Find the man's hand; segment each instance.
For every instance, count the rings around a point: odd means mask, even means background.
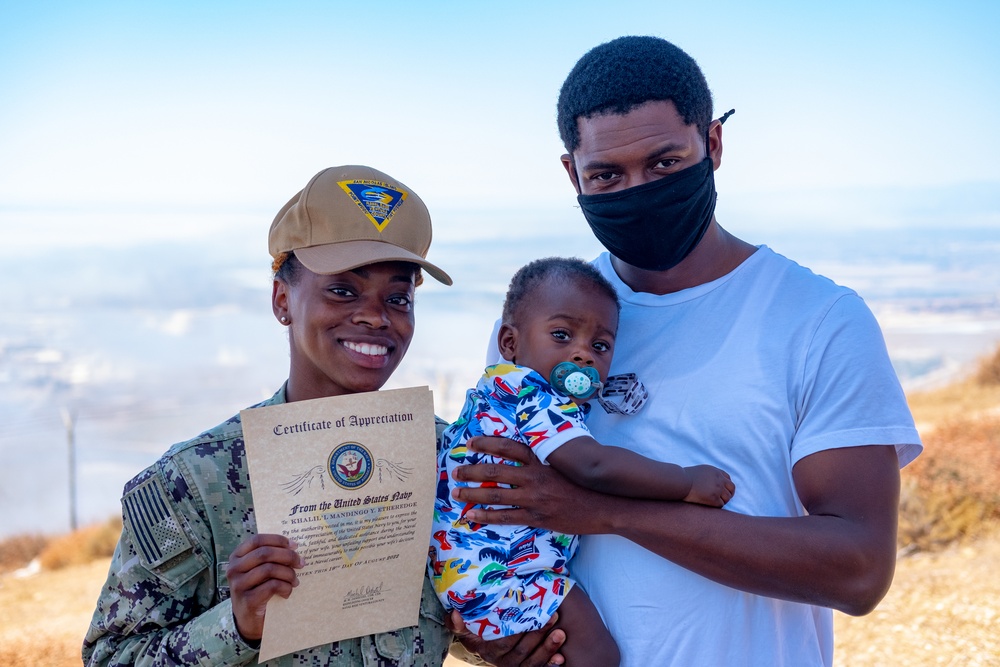
[[[492,665],[503,667],[543,667],[547,665],[564,665],[564,657],[556,652],[565,640],[564,630],[552,629],[558,618],[558,613],[553,615],[549,622],[540,630],[489,641],[484,640],[467,629],[458,610],[453,610],[446,620],[446,625],[455,635],[466,650]]]
[[[258,534],[240,543],[230,556],[227,569],[234,618],[240,635],[246,640],[256,642],[261,640],[267,601],[275,594],[287,599],[298,582],[296,570],[304,566],[304,562],[295,549],[295,545],[284,536],[273,534]]]
[[[453,498],[468,504],[511,506],[503,509],[488,510],[479,508],[470,511],[465,515],[470,521],[486,524],[526,525],[569,534],[590,534],[611,532],[603,517],[611,513],[602,511],[614,498],[596,493],[575,485],[552,467],[542,464],[528,446],[506,438],[478,436],[470,439],[467,444],[468,450],[489,454],[520,463],[516,466],[501,464],[471,464],[457,467],[453,474],[458,481],[489,482],[511,486],[462,487],[454,490]]]
[[[707,465],[699,465],[684,468],[685,473],[691,481],[691,489],[683,501],[716,507],[722,507],[732,498],[735,492],[735,485],[730,478],[729,474],[713,466]]]

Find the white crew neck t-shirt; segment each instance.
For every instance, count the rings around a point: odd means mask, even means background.
[[[875,444],[894,445],[902,467],[923,449],[875,318],[857,294],[761,246],[734,271],[712,282],[665,296],[633,292],[617,275],[606,252],[593,262],[618,291],[622,309],[611,374],[636,372],[649,392],[649,400],[636,416],[609,415],[595,405],[587,424],[601,443],[629,448],[644,456],[685,466],[709,463],[729,472],[736,485],[736,494],[724,510],[757,516],[790,517],[805,515],[792,483],[791,467],[803,457],[827,449]],[[710,581],[615,535],[584,536],[570,567],[597,606],[622,651],[622,666],[756,665],[798,667],[833,664],[832,610],[745,593]],[[494,340],[489,357],[498,359]]]

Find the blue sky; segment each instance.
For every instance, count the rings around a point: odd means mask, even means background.
[[[11,246],[29,250],[46,243],[123,244],[161,238],[188,238],[268,223],[276,210],[320,168],[333,164],[365,162],[399,178],[423,196],[450,239],[475,232],[462,226],[470,211],[564,211],[575,202],[561,165],[554,110],[558,86],[577,58],[594,45],[624,34],[654,34],[674,41],[700,61],[714,93],[717,111],[738,110],[726,125],[724,165],[717,176],[721,209],[735,225],[741,216],[763,225],[802,218],[818,225],[934,225],[954,214],[963,224],[1000,226],[1000,39],[1000,3],[992,2],[638,2],[508,3],[178,2],[27,2],[0,0],[0,223]]]

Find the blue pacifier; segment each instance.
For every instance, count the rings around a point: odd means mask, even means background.
[[[589,398],[601,387],[600,376],[597,370],[592,367],[579,367],[574,362],[565,361],[555,365],[550,374],[549,383],[558,390],[574,398],[583,399]]]

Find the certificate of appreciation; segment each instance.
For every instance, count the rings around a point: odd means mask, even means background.
[[[267,606],[259,658],[260,662],[298,650],[345,639],[416,625],[428,550],[437,474],[433,401],[430,389],[423,387],[338,396],[244,410],[241,415],[258,532],[283,534],[294,541],[306,564],[298,573],[300,584],[287,599],[272,597]]]

